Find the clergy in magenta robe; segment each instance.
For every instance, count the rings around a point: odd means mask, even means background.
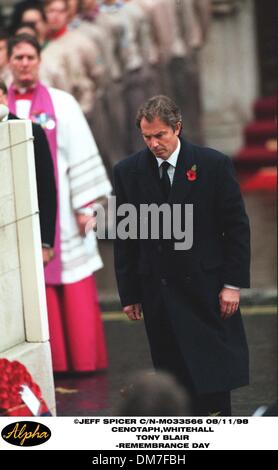
[[[111,193],[111,184],[107,177],[103,162],[90,129],[78,103],[71,95],[63,91],[46,87],[38,81],[30,90],[18,89],[12,84],[9,90],[9,107],[19,118],[28,118],[41,124],[47,135],[53,157],[59,203],[57,213],[55,245],[55,256],[45,268],[46,289],[53,365],[54,371],[90,371],[107,368],[107,356],[95,282],[92,274],[103,266],[97,245],[95,233],[90,230],[85,237],[80,234],[75,214],[97,199],[107,196]]]

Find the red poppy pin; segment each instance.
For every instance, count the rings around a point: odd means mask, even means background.
[[[188,181],[195,181],[197,178],[197,165],[193,165],[190,170],[187,171],[186,174]]]

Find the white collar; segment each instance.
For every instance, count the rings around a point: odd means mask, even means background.
[[[178,144],[176,150],[171,154],[167,160],[156,157],[157,163],[159,168],[163,162],[166,161],[175,168],[177,164],[177,161],[181,146],[181,143],[179,138],[178,140]]]

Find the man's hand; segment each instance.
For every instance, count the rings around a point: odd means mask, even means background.
[[[53,248],[49,247],[42,247],[42,250],[43,264],[46,265],[52,260],[54,256],[54,252]]]
[[[221,314],[221,318],[225,319],[231,317],[237,310],[239,306],[240,296],[240,290],[232,289],[224,287],[220,292],[219,294],[219,298]]]
[[[141,304],[132,304],[134,305],[129,305],[124,307],[123,310],[127,315],[130,320],[139,320],[142,318],[141,309]]]
[[[90,229],[94,229],[94,222],[95,224],[97,223],[93,221],[96,219],[90,215],[87,215],[79,213],[75,213],[76,220],[79,230],[81,236],[84,237],[86,236],[86,228],[87,224],[91,224],[89,226]],[[88,226],[87,229],[88,231]]]

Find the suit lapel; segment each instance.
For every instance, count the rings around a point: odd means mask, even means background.
[[[159,205],[164,202],[159,183],[159,174],[157,162],[154,155],[149,151],[151,150],[147,149],[141,153],[138,158],[136,173],[138,172],[139,176],[139,184],[142,190],[142,194],[144,195],[144,199],[148,203],[156,203]]]
[[[191,169],[193,165],[197,163],[194,153],[193,146],[185,141],[184,139],[180,139],[181,141],[181,149],[178,158],[172,186],[169,197],[169,203],[174,204],[181,203],[188,198],[190,193],[196,184],[196,182],[189,181],[186,175],[187,171]]]

